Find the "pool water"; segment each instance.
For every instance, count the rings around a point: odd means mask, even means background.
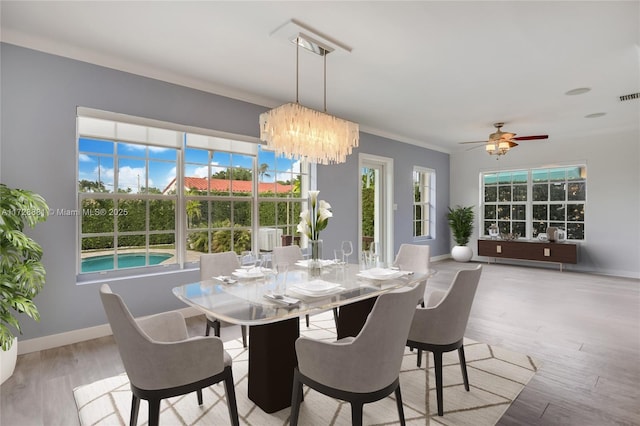
[[[103,255],[86,258],[81,260],[81,272],[95,272],[114,269],[114,254],[110,255]],[[145,253],[124,253],[122,254],[118,254],[118,269],[147,266]],[[164,253],[149,253],[148,258],[148,265],[156,265],[167,259],[168,259],[174,256],[172,254]]]

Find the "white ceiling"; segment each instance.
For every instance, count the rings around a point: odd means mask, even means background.
[[[534,1],[404,2],[270,2],[218,1],[122,2],[1,1],[1,36],[3,41],[181,84],[272,107],[295,99],[295,46],[281,34],[269,35],[292,18],[352,48],[351,53],[336,52],[327,56],[327,103],[328,112],[359,123],[363,131],[452,152],[470,147],[457,142],[486,139],[495,121],[507,122],[503,130],[523,135],[550,134],[550,140],[522,142],[528,144],[557,144],[570,137],[591,134],[607,134],[616,129],[638,133],[640,100],[621,102],[619,96],[640,91],[640,1],[540,2]],[[300,103],[310,107],[322,109],[322,58],[300,51]],[[592,91],[580,96],[566,96],[565,91],[586,86]],[[588,119],[583,116],[604,111],[605,117]]]

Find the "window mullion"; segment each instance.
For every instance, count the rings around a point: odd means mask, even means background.
[[[181,138],[182,142],[176,154],[176,182],[175,229],[175,253],[179,267],[184,268],[186,260],[186,237],[187,233],[186,214],[186,206],[184,184],[184,176],[185,158],[184,154],[186,134],[181,132],[177,137]]]

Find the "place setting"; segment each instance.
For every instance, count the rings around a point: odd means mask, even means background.
[[[239,279],[250,279],[263,278],[267,274],[272,271],[271,269],[263,266],[264,262],[264,258],[247,251],[242,253],[239,257],[240,259],[241,267],[232,272],[232,276]]]
[[[288,290],[298,295],[309,297],[323,297],[337,293],[346,289],[339,284],[326,281],[319,279],[314,280],[292,286]]]

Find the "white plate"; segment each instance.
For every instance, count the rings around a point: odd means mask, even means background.
[[[269,270],[266,268],[257,268],[255,269],[238,269],[233,272],[232,275],[238,278],[256,278],[263,277],[265,272]]]
[[[295,262],[296,266],[302,267],[304,268],[308,268],[310,260],[306,259],[308,260],[302,260]],[[323,259],[319,261],[321,267],[325,267],[334,264],[334,260],[329,260]]]
[[[398,278],[405,274],[405,272],[397,270],[382,268],[373,268],[366,270],[362,270],[357,276],[369,279],[381,280],[385,280]]]
[[[295,286],[289,288],[289,290],[302,295],[315,297],[327,295],[332,293],[344,289],[339,284],[327,282],[322,280],[314,280],[309,282]]]

